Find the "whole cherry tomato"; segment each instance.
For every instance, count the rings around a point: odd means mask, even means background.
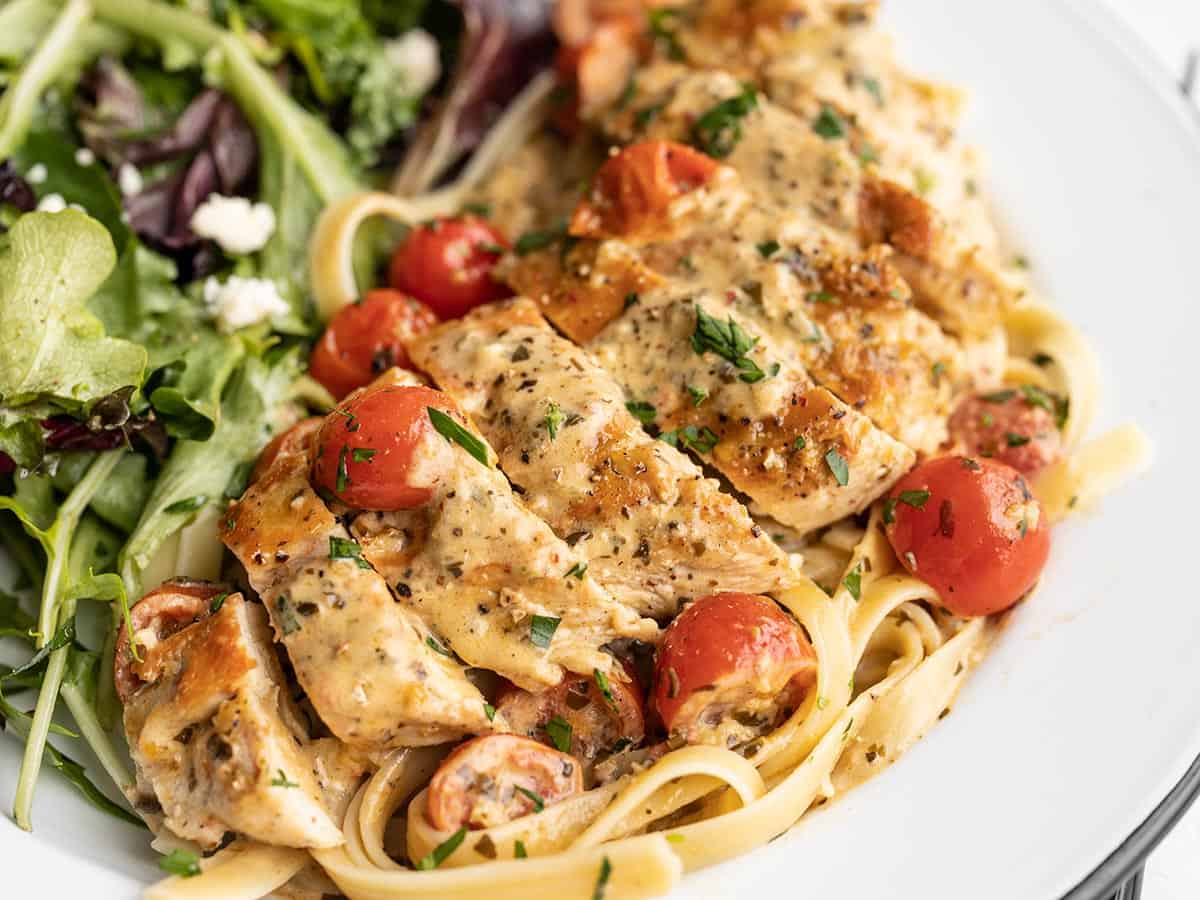
[[[391,286],[424,302],[442,319],[457,318],[479,305],[512,295],[506,287],[491,276],[496,263],[508,249],[508,243],[500,233],[481,218],[467,217],[443,219],[414,228],[396,250],[390,263],[389,278]]]

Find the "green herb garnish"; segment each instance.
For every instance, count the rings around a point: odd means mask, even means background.
[[[766,373],[747,354],[759,343],[759,338],[749,334],[730,316],[726,322],[722,322],[706,313],[701,307],[696,306],[696,325],[690,340],[694,351],[699,355],[712,352],[734,365],[740,372],[739,378],[745,383],[755,383],[766,377]]]
[[[370,564],[362,557],[362,548],[355,540],[336,537],[331,535],[329,539],[329,556],[330,560],[344,559],[353,560],[360,569],[371,570]]]
[[[844,579],[843,583],[855,601],[861,600],[861,585],[863,565],[861,559],[847,574]]]
[[[200,860],[197,854],[183,849],[176,849],[158,860],[159,869],[182,878],[191,878],[201,874]]]
[[[437,431],[450,442],[456,443],[483,465],[490,466],[487,448],[483,441],[470,432],[449,415],[443,411],[434,407],[427,407],[427,412],[432,423]]]
[[[212,598],[209,605],[209,609],[210,615],[215,614],[221,609],[225,601],[229,595],[229,592],[222,592]]]
[[[467,828],[463,826],[416,863],[416,870],[425,871],[437,869],[463,842],[467,833]]]
[[[566,416],[555,401],[549,401],[544,420],[544,425],[551,440],[555,440],[560,428],[566,420]]]
[[[584,578],[588,568],[588,564],[585,562],[576,562],[564,575],[564,577],[574,577],[580,580]]]
[[[530,630],[530,639],[534,646],[544,649],[548,648],[561,621],[560,618],[549,616],[535,615],[531,617]]]
[[[453,653],[432,636],[427,636],[426,643],[430,648],[441,655],[448,657],[452,657]]]
[[[347,459],[350,447],[343,445],[339,452],[336,473],[335,488],[338,493],[344,492],[352,483],[348,474],[347,463]]]
[[[517,255],[522,256],[549,247],[563,239],[567,234],[565,224],[560,224],[550,229],[528,231],[519,236],[514,246],[514,250]]]
[[[199,495],[179,500],[173,503],[164,508],[164,512],[172,514],[184,514],[194,512],[204,506],[208,498],[203,495]]]
[[[533,809],[535,813],[541,813],[545,807],[545,802],[543,797],[536,792],[521,786],[516,786],[516,790],[530,799],[533,804]]]
[[[289,780],[283,769],[277,769],[277,775],[270,781],[271,786],[287,788],[298,788],[300,785]]]
[[[834,476],[837,482],[841,486],[846,486],[849,481],[849,469],[847,461],[839,452],[836,448],[830,448],[825,455],[825,460],[828,467]]]
[[[282,595],[277,598],[276,605],[277,617],[280,630],[283,635],[289,635],[299,630],[301,626],[300,625],[286,595]]]
[[[757,107],[757,91],[752,85],[746,85],[740,94],[722,101],[709,109],[696,121],[692,131],[693,143],[706,154],[717,159],[723,159],[731,153],[742,137],[741,120]]]
[[[907,490],[901,492],[898,497],[898,501],[915,509],[923,510],[931,495],[931,492],[927,490]]]
[[[631,401],[626,403],[626,409],[644,425],[653,423],[656,417],[656,409],[654,405],[646,401]]]
[[[593,672],[595,682],[602,695],[611,708],[617,710],[617,705],[611,687],[609,680],[604,672],[597,668]]]
[[[822,103],[819,114],[813,121],[812,125],[813,131],[826,140],[843,139],[847,133],[846,125],[840,114],[828,104]]]
[[[572,728],[571,724],[561,717],[556,715],[546,723],[546,732],[552,743],[560,752],[569,753],[571,748]]]
[[[775,240],[769,240],[756,245],[758,252],[764,259],[768,259],[780,250],[781,246],[779,242]]]
[[[352,462],[369,462],[377,453],[376,449],[366,448],[353,448],[351,455]]]
[[[709,453],[719,442],[719,436],[706,426],[699,428],[693,425],[688,425],[683,428],[661,434],[658,439],[674,447],[690,449],[700,453]]]
[[[705,388],[693,385],[688,385],[687,390],[692,399],[693,407],[698,407],[709,397],[709,393]]]
[[[592,900],[603,900],[612,871],[612,865],[607,855],[603,857],[593,894]]]

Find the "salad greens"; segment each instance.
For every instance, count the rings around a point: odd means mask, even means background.
[[[491,122],[551,52],[548,1],[485,0],[11,0],[0,7],[0,551],[18,579],[0,593],[0,725],[25,746],[12,811],[19,826],[30,829],[37,777],[46,762],[95,807],[136,825],[141,820],[94,780],[62,742],[84,741],[115,786],[128,796],[134,779],[112,736],[119,709],[113,684],[113,650],[120,628],[132,635],[129,606],[163,574],[195,575],[183,546],[207,543],[219,559],[218,535],[229,501],[242,493],[253,461],[271,437],[329,399],[304,373],[303,361],[318,329],[308,282],[308,243],[321,209],[339,197],[386,183],[400,160],[428,188],[476,146]],[[213,193],[267,205],[274,225],[250,253],[192,230],[193,214]],[[223,296],[236,282],[275,292],[282,301],[246,309],[246,298]],[[375,236],[367,229],[359,249],[360,271],[369,277],[379,264]]]

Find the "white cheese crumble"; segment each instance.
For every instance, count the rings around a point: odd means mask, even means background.
[[[276,218],[272,207],[265,203],[253,203],[243,197],[229,197],[214,193],[209,195],[194,212],[190,222],[191,229],[198,237],[212,239],[225,251],[234,254],[247,254],[261,249],[273,234],[276,226]]]
[[[38,211],[54,213],[61,212],[67,208],[67,203],[61,194],[55,193],[51,193],[41,198],[37,206]]]
[[[274,281],[267,279],[245,278],[234,275],[229,277],[223,284],[215,277],[209,277],[204,284],[204,299],[212,316],[216,319],[220,330],[227,333],[256,324],[273,316],[282,316],[290,312],[290,306],[280,295]]]
[[[768,470],[774,470],[784,468],[786,464],[783,457],[773,449],[769,449],[763,460],[763,467]]]
[[[412,95],[424,94],[440,77],[440,68],[438,44],[432,36],[422,29],[414,29],[397,38],[384,43],[384,52],[388,60],[405,75],[405,89]]]
[[[93,165],[96,159],[94,152],[85,147],[77,150],[74,155],[74,159],[77,165],[83,167],[87,167]]]
[[[26,174],[26,180],[32,184],[39,184],[44,182],[48,175],[47,167],[41,163],[36,163],[31,166]]]
[[[129,163],[122,163],[117,172],[118,185],[123,196],[132,196],[141,193],[143,186],[143,179],[138,169]]]

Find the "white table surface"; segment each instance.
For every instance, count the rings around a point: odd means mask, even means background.
[[[1107,0],[1159,56],[1164,65],[1164,78],[1182,79],[1189,51],[1200,51],[1200,0]],[[1142,891],[1142,900],[1197,900],[1200,896],[1200,803],[1197,803],[1151,856],[1146,868]],[[1198,72],[1192,95],[1200,106],[1200,73]],[[1196,159],[1197,171],[1200,172],[1200,159]]]

